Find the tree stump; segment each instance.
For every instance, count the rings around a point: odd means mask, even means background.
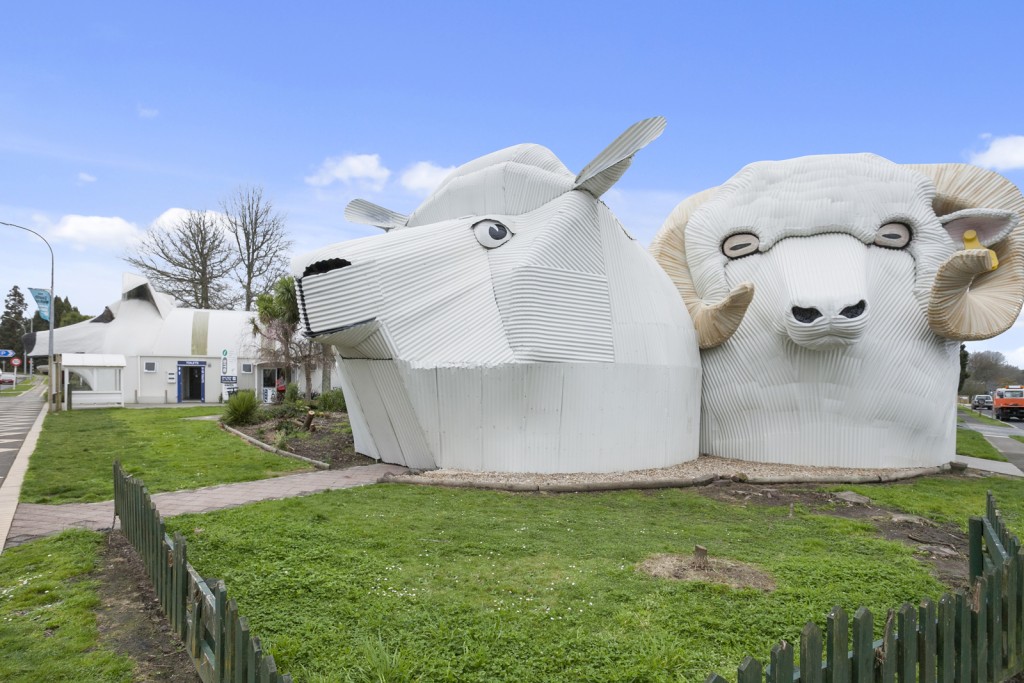
[[[316,411],[310,410],[309,409],[302,425],[302,431],[310,431],[312,421]]]
[[[698,570],[705,571],[710,570],[710,563],[709,561],[706,547],[699,545],[695,545],[693,557],[693,568]]]

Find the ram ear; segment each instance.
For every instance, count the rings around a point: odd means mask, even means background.
[[[1003,241],[1017,225],[1018,219],[1014,212],[998,209],[968,208],[938,218],[957,247],[962,249],[964,232],[974,229],[981,244],[988,247]]]
[[[362,199],[354,199],[345,207],[344,218],[350,222],[375,226],[388,231],[394,228],[406,227],[408,217]]]
[[[666,125],[666,120],[660,116],[643,120],[632,125],[620,135],[588,164],[584,168],[575,179],[574,189],[584,190],[598,199],[620,179],[630,165],[634,154],[661,135]]]

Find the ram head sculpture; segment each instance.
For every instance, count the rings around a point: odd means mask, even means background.
[[[1024,200],[1015,185],[994,172],[965,164],[901,165],[871,154],[815,156],[750,164],[723,185],[692,196],[674,209],[651,245],[652,254],[672,278],[693,319],[698,334],[703,366],[701,452],[730,458],[805,465],[884,468],[931,466],[950,461],[954,454],[960,341],[988,339],[1011,327],[1019,313],[1024,293],[1021,224]]]
[[[306,335],[336,349],[358,451],[388,462],[422,468],[538,472],[612,471],[667,466],[697,457],[701,365],[693,325],[669,278],[599,199],[624,173],[636,152],[663,132],[661,117],[636,123],[576,175],[545,147],[527,143],[492,153],[456,168],[410,216],[357,199],[346,210],[347,219],[384,228],[386,233],[333,245],[294,259],[292,266]]]

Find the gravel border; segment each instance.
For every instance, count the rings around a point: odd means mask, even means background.
[[[445,469],[384,476],[382,482],[521,492],[540,492],[561,493],[639,489],[682,488],[708,485],[720,479],[755,484],[821,484],[832,483],[849,484],[891,482],[945,472],[951,469],[949,464],[929,468],[875,469],[826,468],[751,462],[708,456],[701,456],[695,460],[666,468],[608,473],[565,473],[555,474],[484,472]]]

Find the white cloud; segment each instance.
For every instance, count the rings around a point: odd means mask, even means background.
[[[183,221],[191,211],[183,208],[170,208],[165,211],[152,222],[149,227],[165,230],[171,229]],[[227,229],[226,216],[221,212],[206,210],[205,213],[209,220],[223,229]]]
[[[156,118],[159,114],[159,110],[154,108],[146,107],[140,104],[137,107],[137,112],[139,117],[145,119],[149,119]]]
[[[98,179],[94,176],[85,172],[78,172],[77,177],[79,184],[87,184],[95,182]]]
[[[1024,169],[1024,135],[1009,135],[1011,136],[1000,137],[982,136],[989,141],[988,149],[971,155],[970,163],[998,171],[1003,171],[1019,169]]]
[[[1011,351],[1003,351],[1004,355],[1009,363],[1019,368],[1024,367],[1024,347],[1020,347]]]
[[[382,165],[379,154],[353,154],[340,157],[326,158],[314,174],[305,178],[306,183],[315,187],[325,187],[337,181],[347,185],[354,185],[374,191],[381,191],[392,172]]]
[[[405,169],[400,178],[401,185],[406,189],[416,194],[426,195],[433,191],[455,167],[440,167],[428,161],[420,161]]]
[[[64,215],[49,231],[54,240],[67,242],[77,249],[96,248],[113,251],[122,249],[135,241],[141,236],[141,232],[137,226],[119,217]]]

